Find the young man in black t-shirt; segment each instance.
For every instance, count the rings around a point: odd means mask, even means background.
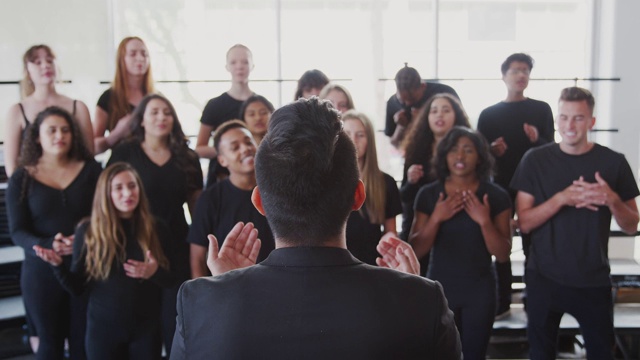
[[[391,144],[397,148],[399,148],[404,138],[406,129],[421,108],[430,97],[438,93],[448,93],[453,95],[459,99],[459,97],[453,88],[446,85],[437,83],[423,82],[417,70],[409,66],[405,62],[405,67],[399,70],[395,78],[397,90],[396,94],[392,95],[387,102],[386,113],[385,134],[390,137]]]
[[[612,215],[625,233],[636,233],[639,219],[635,198],[640,194],[632,170],[623,155],[588,141],[587,134],[596,121],[593,115],[594,99],[590,92],[584,89],[574,87],[563,89],[559,103],[559,112],[556,122],[562,141],[558,144],[548,144],[531,150],[524,156],[513,177],[511,187],[518,191],[516,205],[521,231],[531,234],[531,247],[525,275],[527,290],[528,335],[531,359],[555,359],[558,329],[562,315],[568,313],[574,316],[580,325],[589,359],[613,359],[614,336],[608,242]]]
[[[491,151],[496,161],[496,172],[494,181],[510,193],[512,202],[515,201],[516,191],[509,189],[509,184],[518,165],[524,155],[529,149],[554,141],[554,129],[553,116],[550,106],[545,102],[529,98],[523,95],[529,83],[529,76],[533,66],[533,58],[527,54],[521,53],[516,53],[509,56],[501,65],[502,78],[507,88],[507,95],[506,99],[483,110],[478,118],[478,131],[483,134],[491,146]],[[497,319],[509,314],[511,299],[511,284],[512,278],[511,261],[502,263],[496,262],[496,269],[498,285]],[[522,239],[524,253],[527,257],[530,240],[528,235],[523,234]]]
[[[256,144],[251,134],[242,121],[236,120],[226,122],[219,126],[214,136],[214,144],[219,164],[229,170],[230,176],[226,179],[216,183],[202,193],[198,201],[187,239],[191,246],[191,253],[190,257],[192,276],[194,278],[208,275],[206,258],[209,242],[207,238],[207,234],[215,234],[220,247],[226,236],[238,222],[252,222],[258,231],[262,244],[257,261],[263,260],[274,248],[274,240],[266,218],[257,211],[251,201],[251,195],[256,183],[254,158],[256,151]]]

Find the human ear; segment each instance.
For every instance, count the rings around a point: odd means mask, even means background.
[[[366,193],[364,184],[362,180],[358,180],[358,182],[354,195],[354,201],[352,206],[352,210],[355,211],[359,210],[362,206],[366,198]]]
[[[253,191],[251,196],[251,200],[254,206],[258,211],[258,212],[264,216],[265,214],[259,189],[257,186],[253,189]]]

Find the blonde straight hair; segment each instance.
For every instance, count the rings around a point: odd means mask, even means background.
[[[365,185],[366,197],[365,206],[360,209],[360,213],[364,216],[364,210],[372,224],[383,224],[386,219],[385,213],[386,201],[386,186],[383,173],[379,170],[377,155],[374,130],[371,122],[365,114],[354,110],[350,110],[342,114],[342,120],[359,120],[364,126],[367,139],[366,153],[364,157],[364,164],[360,176]]]
[[[149,209],[148,203],[140,177],[132,166],[123,162],[116,162],[105,169],[101,174],[98,180],[94,197],[90,222],[85,237],[86,256],[85,260],[88,279],[102,281],[109,277],[114,261],[122,264],[126,262],[126,238],[120,218],[111,198],[111,189],[113,178],[120,173],[128,171],[134,175],[139,188],[139,203],[132,216],[135,236],[147,261],[147,249],[163,268],[168,268],[168,262],[163,252],[156,233],[155,223]]]

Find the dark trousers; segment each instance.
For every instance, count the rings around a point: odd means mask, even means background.
[[[449,303],[449,307],[454,314],[455,322],[460,334],[463,355],[465,360],[481,359],[485,359],[494,319],[495,313],[495,280],[492,274],[489,274],[472,283],[468,282],[464,284],[457,284],[453,286],[443,283],[444,291]]]
[[[70,338],[70,323],[81,326],[86,318],[86,304],[84,298],[72,298],[60,284],[54,275],[50,266],[39,258],[27,256],[23,262],[21,278],[21,289],[23,296],[24,305],[36,333],[39,338],[39,346],[37,354],[37,359],[62,359],[64,355],[64,339],[69,337],[70,351],[74,359],[84,359],[84,352],[82,341],[84,337],[83,327],[74,329]]]
[[[600,360],[613,359],[614,337],[613,314],[613,304],[610,286],[582,288],[561,285],[533,271],[528,270],[526,274],[528,329],[528,337],[530,345],[530,358],[535,360],[544,359],[555,359],[558,332],[560,321],[564,313],[572,315],[579,323],[581,332],[584,338],[587,358]]]
[[[110,318],[102,314],[97,316],[89,311],[88,315],[86,345],[88,360],[109,360],[113,359],[132,360],[160,360],[162,343],[160,331],[159,319],[152,320],[149,322],[141,324],[130,324],[124,325],[121,320]]]

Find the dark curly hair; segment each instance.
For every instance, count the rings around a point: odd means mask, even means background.
[[[41,145],[39,141],[40,135],[40,128],[43,122],[51,116],[57,116],[63,118],[69,125],[72,137],[71,147],[67,155],[69,159],[81,161],[87,161],[93,159],[91,152],[87,148],[81,132],[77,123],[73,117],[68,111],[56,106],[52,106],[45,109],[39,113],[33,123],[26,130],[25,136],[20,153],[19,166],[35,166],[43,153]]]
[[[142,125],[146,108],[151,100],[157,99],[162,101],[169,107],[173,120],[173,125],[169,135],[168,144],[169,149],[176,162],[178,168],[186,174],[188,179],[196,176],[196,172],[201,170],[193,166],[194,159],[198,159],[197,154],[189,149],[189,141],[183,131],[174,107],[168,99],[161,95],[157,94],[149,94],[144,97],[132,113],[131,130],[131,134],[128,141],[133,141],[139,143],[143,143],[145,136],[145,131]]]
[[[468,117],[459,100],[453,95],[446,93],[438,93],[429,98],[421,109],[417,119],[413,121],[403,142],[402,146],[405,151],[405,160],[404,171],[405,175],[410,166],[414,164],[419,164],[425,166],[429,165],[433,156],[432,155],[435,138],[434,134],[429,125],[428,119],[432,103],[437,99],[443,98],[449,101],[453,109],[455,115],[454,126],[462,126],[470,128]]]
[[[437,153],[434,159],[434,168],[439,181],[444,182],[450,173],[447,161],[447,155],[451,149],[455,146],[460,138],[465,137],[471,140],[474,145],[478,155],[478,160],[475,171],[478,179],[482,181],[489,181],[493,173],[494,159],[490,152],[489,146],[484,136],[469,128],[456,126],[449,130],[437,147]]]

